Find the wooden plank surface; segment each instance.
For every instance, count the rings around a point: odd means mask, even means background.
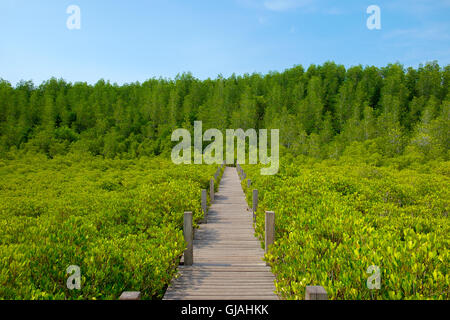
[[[208,224],[202,224],[200,228],[194,232],[193,250],[194,262],[193,266],[179,266],[177,275],[172,281],[164,296],[163,300],[277,300],[274,283],[275,278],[263,260],[264,252],[259,241],[254,235],[252,212],[248,208],[236,169],[230,167],[226,167],[213,203],[208,213]]]

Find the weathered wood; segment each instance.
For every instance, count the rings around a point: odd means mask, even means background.
[[[184,239],[187,244],[187,247],[184,252],[184,265],[192,265],[193,263],[193,213],[191,212],[185,212],[184,215],[184,229],[183,227],[184,235]]]
[[[216,171],[214,175],[215,180],[217,180],[220,174],[220,166]]]
[[[119,300],[140,300],[141,298],[141,293],[138,291],[124,291],[119,298]]]
[[[252,285],[265,284],[269,284],[274,285],[274,281],[272,277],[267,277],[263,278],[259,277],[247,278],[234,278],[236,277],[220,278],[207,277],[205,276],[201,277],[197,276],[189,277],[187,275],[171,281],[171,288],[175,285],[190,284],[200,284],[200,283],[221,285],[223,286],[227,285],[244,284],[247,286]],[[226,281],[223,280],[226,279]]]
[[[275,292],[275,278],[264,261],[264,251],[261,247],[260,241],[255,238],[254,234],[252,214],[249,210],[238,175],[238,167],[225,167],[218,190],[208,212],[208,224],[203,224],[195,232],[193,243],[193,259],[196,264],[180,266],[177,274],[169,286],[164,296],[164,300],[179,299],[188,300],[190,299],[249,300],[277,299]]]
[[[307,286],[305,292],[305,300],[328,300],[328,298],[326,290],[321,286]]]
[[[206,222],[207,224],[207,191],[206,189],[202,189],[201,198],[201,203],[202,209],[204,216],[203,220],[205,224]]]
[[[211,202],[214,201],[214,179],[210,179],[210,198]]]
[[[251,179],[248,179],[247,182],[247,188],[250,188],[252,182]]]
[[[256,215],[258,204],[258,190],[256,189],[253,190],[252,199],[252,209],[253,219],[253,223],[256,223]]]
[[[251,265],[244,266],[246,265],[231,266],[211,265],[206,264],[196,264],[192,266],[180,266],[179,269],[180,272],[184,271],[188,272],[193,271],[224,272],[251,272],[262,271],[260,272],[270,271],[270,267],[263,265],[259,266]]]
[[[243,295],[242,296],[240,292],[235,294],[226,296],[224,295],[214,295],[210,294],[196,295],[188,295],[186,294],[170,295],[166,297],[165,296],[165,300],[274,300],[274,299],[273,295],[261,296],[255,297],[251,295],[249,296]]]
[[[270,247],[274,242],[274,235],[275,217],[275,213],[272,211],[266,211],[265,222],[265,253],[267,254],[269,251]]]

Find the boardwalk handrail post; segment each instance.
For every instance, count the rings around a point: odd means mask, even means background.
[[[207,191],[206,189],[202,189],[201,198],[201,202],[202,210],[204,215],[204,219],[203,219],[206,224],[207,222]]]
[[[305,292],[305,300],[328,300],[328,298],[326,290],[321,286],[307,286]]]
[[[189,212],[184,212],[184,226],[183,231],[184,235],[184,239],[187,244],[187,246],[184,252],[184,265],[185,265],[189,266],[193,264],[193,214],[190,210]]]
[[[265,253],[267,254],[271,245],[273,245],[274,241],[274,237],[275,217],[275,213],[272,211],[266,211],[265,222]],[[268,265],[268,262],[266,262],[266,265]]]
[[[248,179],[247,182],[247,188],[250,188],[251,184],[252,180],[251,182],[251,179]]]
[[[252,203],[253,219],[253,223],[256,223],[256,213],[258,205],[258,190],[254,188],[252,198]]]
[[[119,298],[119,300],[141,300],[141,292],[137,291],[124,291]]]
[[[210,194],[211,202],[214,201],[214,179],[210,179]]]
[[[217,170],[216,171],[216,172],[214,176],[215,180],[217,180],[220,174],[220,172],[221,168],[219,166]]]

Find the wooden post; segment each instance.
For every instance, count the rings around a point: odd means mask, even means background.
[[[248,189],[251,185],[251,179],[248,179],[247,182],[247,187]]]
[[[306,287],[305,296],[305,300],[328,300],[328,298],[326,290],[321,286],[308,286]]]
[[[273,245],[274,241],[274,237],[275,217],[275,213],[272,211],[266,211],[265,222],[265,253],[267,254],[271,245]]]
[[[203,219],[206,224],[207,222],[207,191],[206,189],[202,189],[201,198],[201,204],[204,215],[204,219]]]
[[[255,189],[253,191],[252,201],[253,203],[252,207],[253,215],[253,222],[256,223],[256,213],[258,205],[258,191],[259,190]]]
[[[184,234],[184,238],[187,244],[187,248],[184,252],[184,265],[185,265],[189,266],[193,264],[193,213],[191,212],[184,212],[184,226],[183,230]]]
[[[140,300],[141,298],[141,293],[138,291],[124,291],[119,298],[119,300]]]
[[[214,201],[214,179],[211,179],[210,182],[210,194],[211,202]]]

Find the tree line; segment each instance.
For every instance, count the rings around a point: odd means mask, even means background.
[[[0,79],[0,153],[4,156],[12,152],[42,152],[50,157],[71,152],[85,152],[110,158],[131,158],[169,153],[174,144],[170,138],[173,130],[181,127],[192,130],[194,120],[203,120],[203,129],[214,128],[224,130],[229,128],[280,129],[280,142],[285,150],[295,155],[302,154],[318,158],[335,158],[350,150],[385,157],[408,155],[424,160],[431,159],[448,160],[448,147],[450,143],[450,64],[442,68],[436,61],[415,68],[394,64],[379,68],[374,66],[357,66],[346,68],[333,62],[328,62],[321,65],[312,65],[305,69],[300,65],[281,72],[258,73],[202,80],[193,77],[191,73],[184,73],[173,79],[150,79],[144,82],[119,85],[102,80],[93,85],[82,82],[71,83],[53,78],[37,86],[30,81],[21,81],[14,87],[7,81]]]

